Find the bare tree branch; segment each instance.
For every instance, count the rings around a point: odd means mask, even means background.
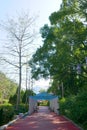
[[[18,68],[19,74],[19,85],[18,92],[17,105],[17,107],[20,102],[20,94],[22,78],[22,69],[24,68],[22,68],[28,61],[26,61],[26,57],[30,57],[31,55],[31,51],[30,51],[36,34],[33,28],[34,28],[34,24],[36,19],[36,16],[35,18],[29,17],[29,15],[24,13],[24,16],[22,13],[22,15],[17,17],[15,21],[14,18],[8,19],[8,21],[6,22],[2,22],[0,25],[7,33],[8,34],[8,38],[9,42],[6,44],[5,45],[6,52],[2,54],[6,55],[6,56],[2,58],[2,60],[16,68]],[[29,58],[27,59],[29,60]]]
[[[0,59],[11,65],[17,68],[18,68],[20,67],[16,65],[10,61],[4,58]]]

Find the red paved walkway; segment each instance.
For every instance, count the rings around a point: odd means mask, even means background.
[[[58,116],[54,113],[49,111],[47,107],[40,107],[38,112],[31,115],[32,116],[27,116],[26,118],[22,119],[21,119],[17,121],[11,126],[10,126],[5,130],[81,130],[78,128],[71,122],[62,116]]]

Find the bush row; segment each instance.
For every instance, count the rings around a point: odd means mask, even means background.
[[[73,96],[68,98],[64,98],[60,100],[60,113],[63,114],[71,119],[75,122],[79,124],[85,129],[87,129],[87,93],[85,90],[84,92],[80,92],[77,96]]]
[[[14,107],[14,111],[17,116],[19,113],[24,113],[28,111],[29,107],[29,105],[21,104],[20,103],[18,110],[16,110],[16,106],[12,106]]]
[[[14,114],[14,109],[12,105],[10,104],[6,105],[0,105],[0,125],[2,125],[8,122],[13,118]]]
[[[20,113],[24,113],[28,111],[28,105],[22,104],[20,105],[18,110],[16,110],[16,107],[10,104],[2,104],[4,105],[0,105],[0,126],[5,124],[12,120],[14,116],[14,115],[18,115]]]

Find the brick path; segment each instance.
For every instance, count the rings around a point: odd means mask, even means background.
[[[64,117],[62,116],[58,116],[54,113],[49,111],[47,107],[40,107],[38,111],[38,112],[35,113],[30,116],[28,116],[25,118],[17,120],[13,125],[8,127],[6,130],[80,130],[79,128],[74,125],[74,124]]]

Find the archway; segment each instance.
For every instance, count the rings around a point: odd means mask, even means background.
[[[34,111],[35,110],[35,106],[37,106],[38,99],[39,100],[48,100],[50,102],[50,106],[49,106],[51,110],[58,114],[59,114],[59,110],[58,112],[59,109],[58,96],[55,96],[55,95],[44,92],[43,92],[41,93],[40,93],[34,96],[30,96],[29,99],[29,112],[31,115]]]

